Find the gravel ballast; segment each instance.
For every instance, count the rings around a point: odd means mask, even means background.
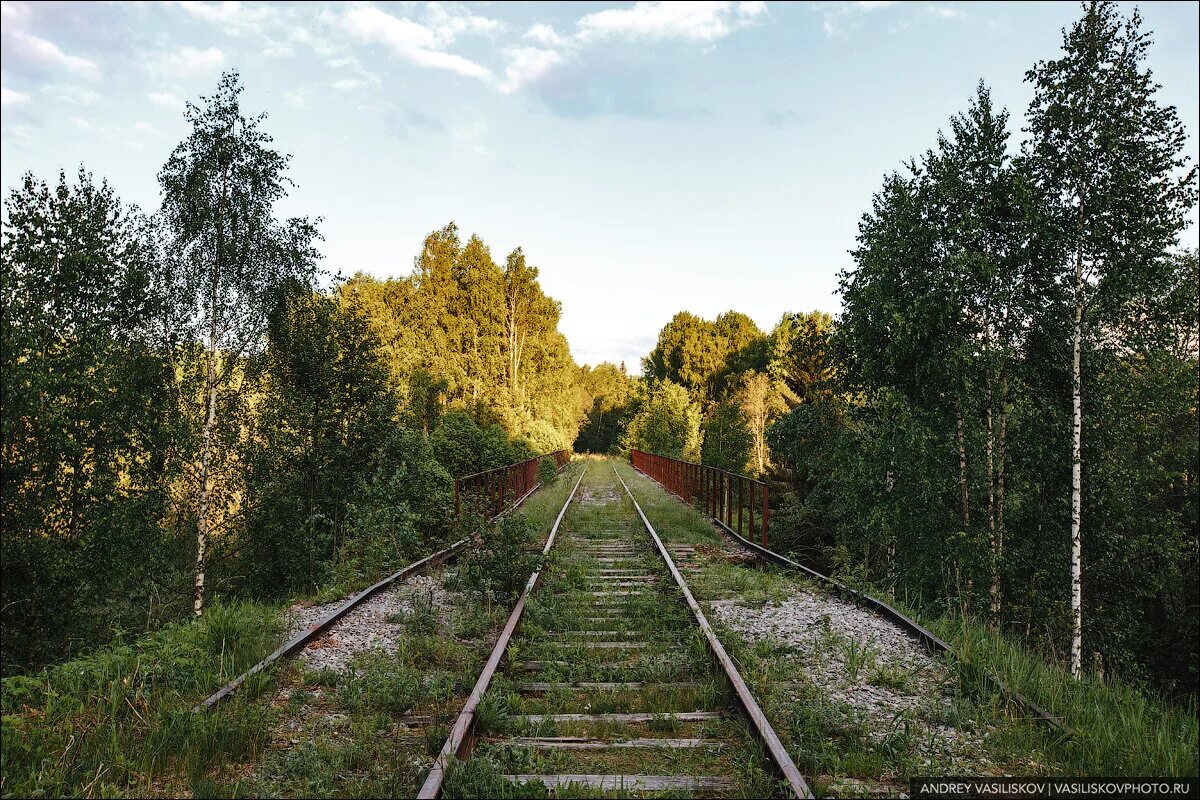
[[[300,660],[311,669],[332,669],[340,673],[347,671],[353,658],[363,652],[376,648],[391,653],[395,653],[404,630],[398,616],[412,613],[414,605],[429,603],[431,597],[433,610],[440,620],[447,620],[453,607],[453,602],[438,576],[418,574],[376,594],[363,602],[339,620],[319,638],[309,643],[299,655]],[[290,635],[297,633],[344,602],[340,600],[328,604],[307,606],[292,606],[287,612]],[[389,616],[398,620],[390,623]]]

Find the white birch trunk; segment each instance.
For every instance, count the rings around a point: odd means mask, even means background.
[[[1072,538],[1071,561],[1071,597],[1072,619],[1071,674],[1077,678],[1081,676],[1082,660],[1082,597],[1081,482],[1082,396],[1081,351],[1083,304],[1082,269],[1082,249],[1077,251],[1075,273],[1075,297],[1072,363],[1072,401],[1073,405],[1072,442],[1071,534]]]

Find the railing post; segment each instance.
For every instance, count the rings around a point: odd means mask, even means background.
[[[756,482],[751,480],[749,490],[748,517],[747,538],[753,536],[755,527],[754,518],[754,491]]]
[[[764,548],[768,546],[769,494],[769,489],[768,484],[764,481],[762,485],[763,496],[762,515],[762,545]]]
[[[742,486],[745,481],[742,476],[738,475],[738,536],[742,535]]]

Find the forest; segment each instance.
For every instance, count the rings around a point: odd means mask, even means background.
[[[1035,93],[1020,130],[982,82],[963,110],[930,136],[931,146],[885,177],[861,221],[852,266],[840,274],[841,315],[787,313],[769,333],[733,310],[709,321],[681,311],[661,331],[637,385],[606,384],[588,416],[586,446],[643,449],[771,479],[784,493],[771,525],[775,544],[814,567],[864,583],[933,613],[976,618],[1037,649],[1075,674],[1115,675],[1175,696],[1194,697],[1200,653],[1198,579],[1200,335],[1197,251],[1179,246],[1197,197],[1197,175],[1176,109],[1155,102],[1156,85],[1144,62],[1150,40],[1136,11],[1127,17],[1102,4],[1066,32],[1060,57],[1034,64],[1025,76]]]
[[[540,288],[537,254],[518,248],[501,257],[452,222],[430,232],[397,278],[331,274],[322,262],[320,217],[281,218],[291,160],[274,142],[266,113],[242,107],[242,78],[232,70],[184,112],[190,132],[167,156],[158,174],[162,207],[148,212],[127,203],[89,170],[26,178],[4,201],[2,264],[3,589],[0,598],[4,676],[25,674],[197,615],[218,599],[339,598],[450,540],[454,477],[561,449],[622,455],[634,447],[764,478],[773,484],[772,548],[934,614],[977,619],[1074,673],[1113,677],[1193,703],[1200,659],[1198,430],[1200,311],[1196,250],[1180,246],[1197,201],[1197,174],[1177,110],[1160,104],[1146,58],[1151,41],[1138,16],[1101,3],[1065,31],[1062,51],[1025,74],[1035,96],[1020,123],[994,104],[986,82],[913,158],[885,176],[860,221],[850,266],[840,274],[840,312],[786,313],[769,331],[732,309],[711,320],[680,310],[633,373],[623,364],[577,365],[559,328],[562,306]]]
[[[163,207],[151,215],[126,204],[85,169],[47,181],[30,174],[5,202],[3,250],[3,664],[6,675],[54,663],[109,641],[201,612],[208,597],[286,598],[320,590],[336,595],[372,581],[446,537],[454,477],[571,446],[585,405],[576,367],[557,325],[560,307],[540,289],[537,270],[518,247],[499,266],[479,237],[462,238],[453,222],[427,235],[406,278],[381,281],[359,273],[345,280],[321,269],[319,219],[280,219],[274,209],[289,189],[288,157],[275,150],[262,116],[242,111],[240,76],[228,72],[213,95],[186,109],[192,133],[173,150],[159,174]]]

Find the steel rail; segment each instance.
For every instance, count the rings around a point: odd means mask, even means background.
[[[820,583],[833,588],[891,621],[920,643],[925,650],[932,655],[944,656],[955,652],[951,645],[907,615],[885,602],[834,579],[754,542],[743,536],[717,517],[710,516],[711,520],[739,544],[764,560],[790,571],[798,572]],[[1073,730],[1056,716],[1019,692],[1010,688],[999,678],[986,672],[984,676],[992,687],[1034,713],[1041,721],[1063,735],[1073,737]],[[635,466],[640,473],[686,504],[686,499],[672,491],[663,484]]]
[[[438,565],[458,553],[470,538],[464,537],[446,548],[423,558],[407,566],[348,598],[340,605],[294,636],[262,660],[222,687],[192,709],[195,714],[214,706],[229,696],[251,676],[262,671],[276,661],[302,650],[306,645],[356,607],[388,585],[408,577],[422,569]],[[540,487],[539,482],[507,508],[492,518],[493,522],[517,508]]]
[[[666,564],[705,635],[709,645],[734,689],[738,701],[794,795],[799,798],[810,798],[814,795],[773,728],[711,626],[669,553],[614,464],[613,471],[627,493],[645,528],[654,542],[659,554]]]
[[[470,734],[474,724],[476,710],[488,688],[520,620],[530,595],[539,581],[546,557],[554,544],[559,527],[589,466],[586,464],[554,522],[542,552],[542,561],[528,579],[473,689],[457,719],[416,798],[430,800],[437,797],[442,787],[451,758],[459,758],[470,744]]]

